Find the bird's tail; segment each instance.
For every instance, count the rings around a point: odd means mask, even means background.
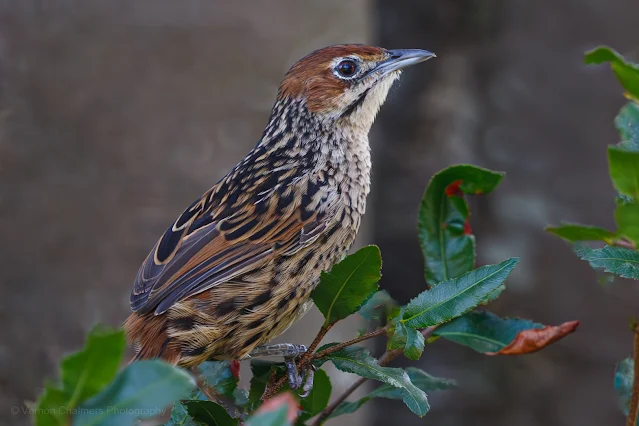
[[[166,320],[165,316],[157,316],[152,313],[148,314],[139,314],[134,312],[125,320],[124,327],[128,342],[136,347],[136,353],[130,362],[138,360],[159,358],[177,366],[180,358],[180,352],[177,346],[171,344],[171,340],[166,331]]]

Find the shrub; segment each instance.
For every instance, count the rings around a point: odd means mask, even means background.
[[[639,253],[636,246],[639,241],[639,66],[631,63],[612,49],[605,47],[599,47],[587,53],[585,60],[588,64],[610,63],[612,70],[623,87],[629,101],[621,110],[614,121],[621,138],[618,144],[608,146],[607,150],[610,176],[617,193],[614,216],[617,230],[611,231],[600,227],[575,224],[563,224],[546,230],[574,244],[574,251],[579,258],[588,262],[593,269],[597,269],[616,276],[635,280],[639,280]],[[627,426],[637,425],[637,411],[639,404],[639,387],[635,365],[639,365],[639,328],[633,323],[634,337],[634,357],[623,360],[617,364],[614,379],[614,386],[619,396],[621,408],[628,417]],[[606,243],[603,247],[594,248],[585,244],[586,241]]]

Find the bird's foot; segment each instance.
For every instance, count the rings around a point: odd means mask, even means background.
[[[303,398],[309,395],[313,385],[313,378],[315,369],[311,366],[300,374],[297,368],[296,362],[299,357],[307,352],[307,347],[303,345],[299,345],[286,343],[275,344],[259,346],[252,351],[249,356],[250,358],[263,357],[282,356],[286,367],[288,378],[288,382],[291,389],[297,389],[302,388],[302,393],[299,395]]]
[[[312,364],[299,374],[294,358],[285,358],[285,363],[287,371],[289,385],[291,389],[296,390],[301,388],[301,392],[299,396],[303,398],[307,397],[310,393],[313,387],[314,374],[316,369]]]

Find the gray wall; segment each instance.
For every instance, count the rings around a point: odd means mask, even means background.
[[[27,424],[25,415],[10,416],[10,407],[35,398],[46,377],[54,376],[61,355],[82,345],[85,332],[96,322],[119,325],[128,315],[128,294],[137,268],[159,236],[184,208],[222,177],[258,141],[274,101],[279,81],[293,62],[313,49],[344,41],[363,42],[369,39],[370,12],[366,0],[243,2],[194,0],[183,1],[155,0],[117,1],[22,0],[0,2],[0,219],[2,308],[0,312],[0,424]],[[297,343],[309,343],[321,317],[316,312],[291,331],[287,338]]]

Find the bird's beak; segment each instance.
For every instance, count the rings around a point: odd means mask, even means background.
[[[396,50],[389,50],[390,58],[378,64],[375,70],[383,75],[423,62],[437,56],[433,53],[425,50],[415,49],[400,49]]]

